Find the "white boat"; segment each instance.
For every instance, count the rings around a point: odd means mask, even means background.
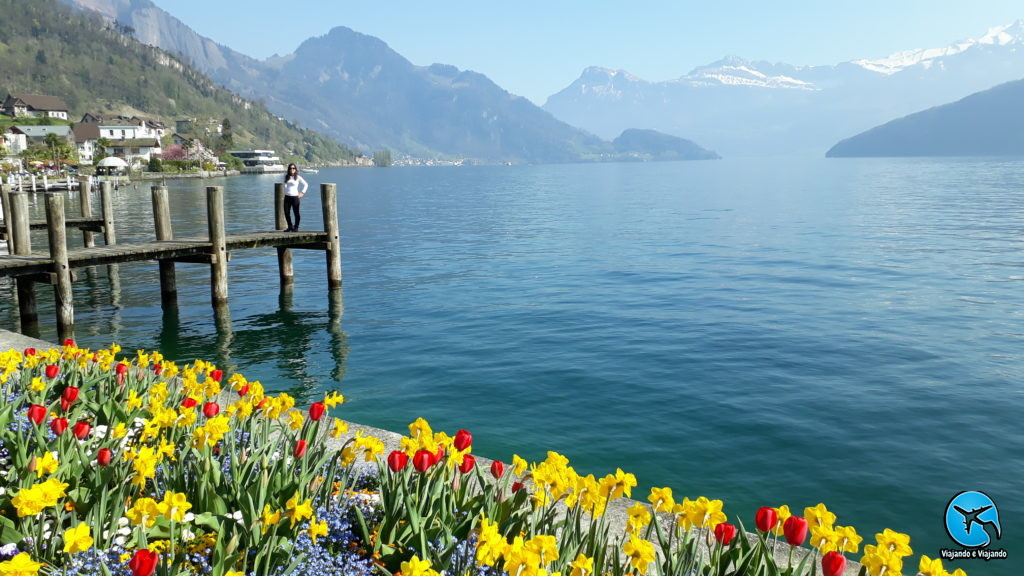
[[[318,174],[319,170],[315,168],[303,168],[300,172],[311,174]]]
[[[272,173],[281,173],[285,172],[285,167],[281,162],[280,158],[276,156],[274,150],[250,150],[248,151],[230,151],[229,154],[238,158],[243,162],[243,168],[239,171],[242,173],[259,174]]]

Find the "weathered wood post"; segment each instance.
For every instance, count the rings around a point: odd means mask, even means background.
[[[13,241],[10,241],[11,236],[10,227],[10,198],[11,186],[8,184],[0,184],[0,212],[2,212],[6,229],[1,237],[4,239],[9,241],[7,246],[8,254],[13,254]]]
[[[170,216],[168,197],[168,189],[163,186],[152,186],[151,191],[156,237],[157,241],[168,241],[173,239],[173,234]],[[175,263],[171,260],[159,260],[161,299],[164,305],[175,305],[177,298]]]
[[[74,338],[74,313],[72,279],[68,261],[63,193],[46,193],[46,217],[47,223],[50,255],[53,260],[53,278],[59,339]]]
[[[277,247],[280,282],[282,288],[294,284],[294,270],[292,250],[286,247]],[[280,182],[275,183],[275,229],[278,231],[284,230],[286,226],[286,222],[284,210],[284,184]]]
[[[332,183],[322,183],[321,188],[321,193],[324,230],[328,237],[326,255],[328,271],[328,289],[340,289],[342,285],[341,254],[341,247],[337,206],[336,185]]]
[[[82,218],[92,218],[91,195],[92,188],[91,183],[87,180],[82,180],[79,184],[79,198]],[[83,239],[84,247],[90,248],[95,246],[95,242],[93,232],[88,230],[83,230]]]
[[[31,241],[29,221],[28,192],[19,192],[10,194],[9,200],[10,214],[5,214],[9,235],[9,242],[13,247],[12,255],[31,255]],[[38,322],[38,318],[33,280],[25,277],[16,277],[16,286],[20,317],[22,325],[22,332],[34,332]]]
[[[113,187],[112,183],[108,181],[103,181],[101,189],[102,217],[104,221],[104,238],[105,244],[110,245],[116,244],[116,235],[114,227],[113,208]]]
[[[209,239],[212,245],[211,262],[211,294],[212,304],[215,308],[227,305],[228,297],[227,256],[223,195],[223,188],[219,186],[207,187],[207,204]]]

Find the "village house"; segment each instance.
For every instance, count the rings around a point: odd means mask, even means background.
[[[61,98],[55,96],[24,94],[8,94],[0,108],[4,114],[15,118],[22,117],[47,117],[68,121],[68,107]]]
[[[136,117],[127,117],[118,115],[104,116],[88,113],[83,116],[82,121],[74,124],[73,129],[75,142],[78,150],[79,160],[82,164],[92,164],[99,151],[98,140],[103,139],[109,143],[105,150],[105,155],[123,158],[129,165],[149,162],[151,158],[162,153],[161,141],[166,131],[162,123]]]

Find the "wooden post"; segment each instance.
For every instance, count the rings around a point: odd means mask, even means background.
[[[91,182],[87,180],[82,180],[79,184],[79,198],[82,218],[92,218],[91,195]],[[84,247],[90,248],[95,246],[95,242],[93,232],[87,230],[83,232],[83,239]]]
[[[294,271],[292,249],[285,247],[277,247],[280,282],[282,288],[294,284]],[[284,211],[284,183],[275,183],[275,229],[278,231],[284,230],[286,225]]]
[[[114,227],[113,208],[113,187],[112,183],[108,181],[103,181],[101,189],[102,215],[104,222],[104,240],[106,245],[112,245],[116,244],[116,235]]]
[[[207,204],[209,239],[212,245],[211,262],[211,295],[212,305],[216,308],[226,305],[228,300],[227,256],[223,195],[223,188],[218,186],[207,187]]]
[[[11,239],[10,196],[11,188],[9,184],[0,184],[0,212],[2,212],[6,229],[2,236],[3,239],[8,240],[7,250],[9,254],[13,254],[13,241],[9,240]]]
[[[154,185],[151,189],[156,238],[159,241],[173,240],[173,234],[170,216],[167,187]],[[175,263],[171,260],[159,260],[161,292],[161,300],[164,305],[175,305],[177,298]]]
[[[50,255],[53,260],[54,288],[56,307],[59,339],[74,338],[74,316],[73,293],[70,269],[68,264],[63,193],[46,193],[46,217],[47,223]]]
[[[323,183],[321,187],[321,193],[324,229],[328,237],[326,255],[328,271],[328,289],[340,289],[342,285],[341,254],[341,247],[337,206],[336,185],[331,183]]]
[[[31,242],[29,222],[28,195],[27,191],[9,194],[10,214],[5,214],[9,235],[9,242],[13,247],[12,255],[31,255]],[[31,279],[17,276],[16,281],[19,310],[23,333],[35,331],[38,324],[38,318],[34,288],[34,283]]]

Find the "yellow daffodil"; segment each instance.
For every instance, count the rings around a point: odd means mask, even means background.
[[[854,527],[839,526],[835,526],[836,544],[837,550],[841,552],[856,553],[859,551],[859,547],[864,538],[858,535]]]
[[[804,511],[804,518],[807,520],[809,527],[817,526],[826,526],[831,528],[834,524],[836,520],[836,515],[828,510],[824,503],[820,503],[813,507],[807,507]]]
[[[153,498],[140,498],[135,500],[132,507],[125,512],[125,516],[131,521],[133,525],[142,525],[145,527],[150,527],[154,525],[158,516],[162,515],[161,507]]]
[[[301,411],[297,410],[291,410],[287,413],[288,417],[288,426],[293,430],[297,430],[301,429],[305,419]]]
[[[284,515],[290,519],[292,528],[299,521],[312,517],[312,507],[310,498],[302,501],[299,492],[295,492],[294,496],[286,502]]]
[[[63,551],[66,553],[74,553],[86,551],[92,547],[94,540],[90,532],[90,527],[82,521],[77,527],[71,528],[65,531],[63,539],[64,543]]]
[[[569,576],[593,576],[594,559],[580,553],[573,562],[570,563],[571,571]]]
[[[42,377],[33,377],[29,386],[29,390],[32,392],[41,392],[45,389],[46,385]]]
[[[439,576],[437,572],[431,568],[431,563],[427,560],[421,560],[418,556],[414,555],[409,560],[401,563],[401,572],[403,576]]]
[[[792,514],[788,505],[783,505],[776,508],[777,519],[777,523],[772,532],[777,536],[784,536],[784,524],[786,520],[792,516]]]
[[[879,546],[867,545],[864,549],[864,555],[860,562],[871,576],[881,576],[884,574],[899,574],[903,570],[902,557],[887,548]]]
[[[913,552],[910,546],[910,536],[906,534],[896,532],[890,529],[886,528],[882,533],[876,534],[876,540],[879,546],[886,548],[895,554],[901,557],[910,556]]]
[[[669,487],[660,488],[652,487],[648,500],[656,512],[671,512],[675,504],[673,497],[672,489]]]
[[[325,395],[323,402],[328,408],[334,408],[338,405],[344,403],[345,399],[343,395],[337,391],[333,391]]]
[[[333,418],[333,425],[332,430],[330,434],[332,438],[340,438],[342,435],[347,433],[349,429],[348,423],[342,420],[337,418]]]
[[[633,534],[639,534],[644,528],[650,524],[651,520],[651,514],[647,507],[638,502],[627,509],[628,518],[627,519],[627,532]]]
[[[948,576],[948,573],[945,569],[940,558],[932,559],[925,555],[922,555],[919,562],[919,576]]]
[[[45,475],[53,474],[57,470],[59,463],[53,452],[46,451],[42,456],[36,458],[36,474],[38,479]]]
[[[44,564],[32,561],[30,555],[26,552],[21,552],[8,561],[0,562],[0,575],[7,576],[36,576],[43,565]]]
[[[263,535],[272,527],[280,522],[282,516],[281,511],[272,511],[270,504],[264,506],[260,519],[262,526],[261,528]]]
[[[528,462],[524,459],[517,455],[513,455],[512,460],[512,466],[514,474],[518,476],[521,476],[528,470],[529,466]]]
[[[507,542],[499,532],[497,524],[490,521],[486,518],[482,518],[476,553],[476,561],[479,566],[484,566],[493,567],[502,556],[507,545]]]
[[[328,533],[328,523],[324,520],[316,520],[315,518],[310,520],[310,525],[308,531],[308,533],[313,544],[316,544],[316,541],[319,536],[326,536]]]
[[[166,491],[161,506],[162,513],[165,518],[179,522],[183,521],[187,512],[193,506],[188,501],[185,493],[177,493]]]
[[[21,490],[11,499],[11,503],[15,507],[18,517],[36,516],[45,508],[56,506],[58,500],[66,495],[65,491],[68,485],[52,477],[43,482]]]
[[[655,560],[655,552],[653,543],[631,534],[628,541],[623,546],[623,551],[629,560],[635,571],[639,574],[646,574],[650,564]]]

